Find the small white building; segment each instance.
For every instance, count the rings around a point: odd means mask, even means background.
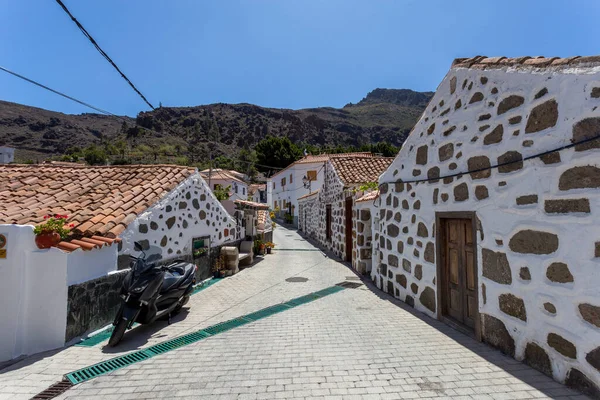
[[[230,187],[229,193],[230,195],[229,200],[233,201],[238,200],[248,200],[249,190],[249,186],[245,180],[245,175],[236,171],[217,169],[213,169],[211,173],[210,169],[202,171],[201,174],[204,179],[210,186],[211,190],[223,189]]]
[[[325,166],[330,158],[345,157],[372,157],[371,153],[367,152],[363,153],[328,154],[316,155],[308,155],[299,160],[272,176],[269,180],[267,186],[270,193],[270,199],[269,206],[273,209],[278,210],[281,218],[286,212],[294,217],[294,226],[298,224],[298,198],[309,194],[315,192],[321,188],[325,179]]]
[[[4,146],[0,146],[0,164],[7,164],[13,162],[14,162],[14,148]]]

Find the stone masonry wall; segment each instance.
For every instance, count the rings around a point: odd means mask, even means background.
[[[236,232],[236,222],[214,196],[200,175],[196,173],[186,179],[159,202],[139,215],[120,236],[122,240],[122,246],[119,252],[119,267],[128,266],[128,254],[138,254],[133,248],[133,242],[140,241],[148,254],[160,253],[164,260],[175,258],[181,258],[191,254],[192,239],[196,237],[209,236],[211,248],[238,239]]]
[[[476,239],[479,303],[483,340],[567,384],[582,387],[600,387],[600,226],[594,215],[600,214],[600,139],[529,160],[524,158],[600,134],[600,69],[581,66],[576,69],[452,69],[445,78],[392,165],[380,179],[381,195],[376,204],[379,219],[379,258],[373,277],[383,289],[432,317],[437,317],[435,216],[437,212],[472,211],[476,213]],[[499,168],[468,172],[503,163]],[[428,177],[428,182],[406,183]],[[465,173],[456,177],[442,178],[455,173]]]
[[[354,210],[355,216],[353,220],[355,233],[354,246],[355,257],[353,257],[353,268],[361,274],[370,275],[372,267],[372,250],[373,236],[372,223],[373,201],[363,201],[361,202],[355,202]]]
[[[319,192],[309,197],[303,198],[298,200],[299,206],[299,228],[307,235],[314,238],[318,238],[319,222],[320,215],[319,204]]]

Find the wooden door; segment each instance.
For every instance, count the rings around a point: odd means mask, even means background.
[[[477,274],[475,260],[475,248],[472,224],[472,219],[444,219],[444,253],[442,300],[445,314],[457,322],[475,330],[475,324],[478,317],[478,310],[477,301],[478,297],[476,281]]]
[[[353,201],[351,197],[347,197],[345,203],[345,260],[352,263],[353,236],[352,238],[353,226],[353,220],[352,216],[353,212]]]

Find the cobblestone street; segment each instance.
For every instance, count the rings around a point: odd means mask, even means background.
[[[381,292],[369,283],[358,288],[345,290],[132,365],[73,387],[58,398],[65,399],[97,398],[108,399],[179,398],[242,399],[375,399],[438,398],[466,399],[585,398],[533,369],[430,318],[413,313],[412,309]],[[322,253],[294,231],[278,226],[275,230],[276,251],[253,266],[202,291],[191,298],[189,312],[184,311],[171,325],[161,322],[127,332],[123,341],[116,349],[105,348],[106,342],[90,347],[73,347],[25,359],[0,372],[0,399],[27,399],[60,380],[63,374],[130,351],[141,348],[319,290],[347,280],[357,281],[355,274],[344,264]],[[305,279],[286,280],[292,276]]]

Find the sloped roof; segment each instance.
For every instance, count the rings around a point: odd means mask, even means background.
[[[234,174],[231,173],[231,171],[223,170],[217,170],[213,169],[212,173],[206,170],[201,172],[202,178],[208,181],[209,177],[214,180],[220,180],[233,181],[245,184],[243,180]]]
[[[250,194],[254,194],[257,190],[261,191],[265,191],[266,189],[266,184],[253,184],[249,185],[248,193]]]
[[[379,196],[380,193],[379,190],[376,190],[366,193],[361,197],[356,200],[356,202],[365,202],[372,201],[376,200]]]
[[[387,169],[394,159],[395,158],[373,157],[349,157],[345,158],[339,157],[335,157],[330,160],[338,176],[345,185],[366,183],[371,182],[376,182],[381,174]]]
[[[324,163],[328,161],[332,158],[337,158],[360,157],[373,157],[373,154],[369,152],[356,152],[354,153],[341,153],[333,154],[307,155],[291,164],[284,169],[274,174],[273,177],[277,176],[277,175],[286,171],[290,168],[295,165],[301,164],[320,163]]]
[[[266,210],[270,207],[267,204],[254,202],[250,201],[242,200],[240,200],[239,199],[234,201],[234,203],[243,207],[247,208],[251,208],[259,210]]]
[[[50,214],[60,214],[69,216],[67,223],[74,224],[73,233],[79,236],[97,236],[117,237],[142,212],[155,203],[188,177],[195,173],[195,168],[170,165],[85,166],[45,165],[0,165],[0,224],[14,224],[33,225],[43,222],[43,216]]]
[[[304,199],[315,195],[318,194],[319,190],[317,190],[311,193],[307,194],[306,194],[302,196],[298,197],[298,200]]]
[[[577,56],[565,58],[555,57],[545,57],[541,56],[533,57],[527,56],[511,58],[505,57],[496,57],[476,56],[469,58],[458,58],[453,61],[452,68],[464,68],[483,69],[509,67],[530,67],[534,68],[557,67],[571,66],[584,64],[589,65],[600,65],[600,56],[587,56],[585,57]]]

